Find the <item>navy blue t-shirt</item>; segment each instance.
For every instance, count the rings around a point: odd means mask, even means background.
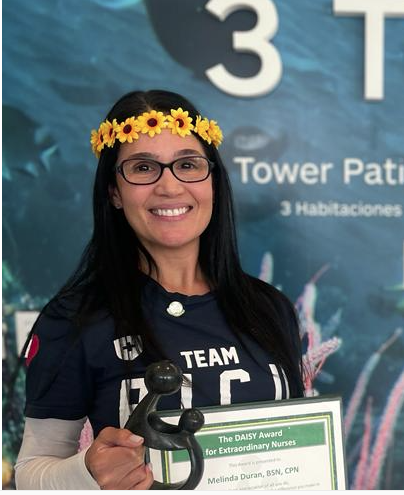
[[[35,351],[31,349],[27,373],[25,414],[29,417],[74,420],[88,415],[95,435],[106,426],[123,427],[132,409],[137,405],[147,392],[144,382],[145,370],[152,360],[142,351],[136,349],[135,337],[130,336],[118,339],[114,336],[114,323],[111,317],[106,317],[87,327],[78,336],[70,320],[42,315],[35,328]],[[252,339],[245,337],[242,344],[230,329],[217,305],[214,292],[199,296],[187,296],[177,293],[170,293],[150,278],[143,291],[143,309],[167,358],[179,366],[187,379],[178,394],[161,398],[158,408],[163,410],[289,398],[289,387],[283,370],[275,364],[273,358]],[[166,310],[173,300],[181,303],[185,312],[180,316],[172,316]]]

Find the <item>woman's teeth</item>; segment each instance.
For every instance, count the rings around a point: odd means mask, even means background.
[[[150,211],[155,215],[160,216],[170,216],[170,217],[174,216],[178,216],[183,214],[187,212],[190,208],[188,207],[181,207],[183,208],[165,209],[154,209]]]

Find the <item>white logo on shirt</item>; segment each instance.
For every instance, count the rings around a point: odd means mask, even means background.
[[[142,346],[140,338],[130,335],[123,337],[114,340],[114,346],[116,354],[119,359],[127,361],[131,361],[137,358],[142,351]]]

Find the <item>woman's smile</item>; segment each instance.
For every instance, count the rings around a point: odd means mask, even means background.
[[[192,206],[174,206],[170,207],[160,206],[161,207],[156,207],[149,210],[152,215],[159,217],[164,220],[182,220],[188,212],[192,211]]]

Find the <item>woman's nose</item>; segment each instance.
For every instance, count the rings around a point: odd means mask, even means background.
[[[169,168],[164,168],[162,175],[158,181],[157,181],[155,190],[157,194],[170,195],[177,195],[184,191],[184,186],[182,182],[177,179]]]

